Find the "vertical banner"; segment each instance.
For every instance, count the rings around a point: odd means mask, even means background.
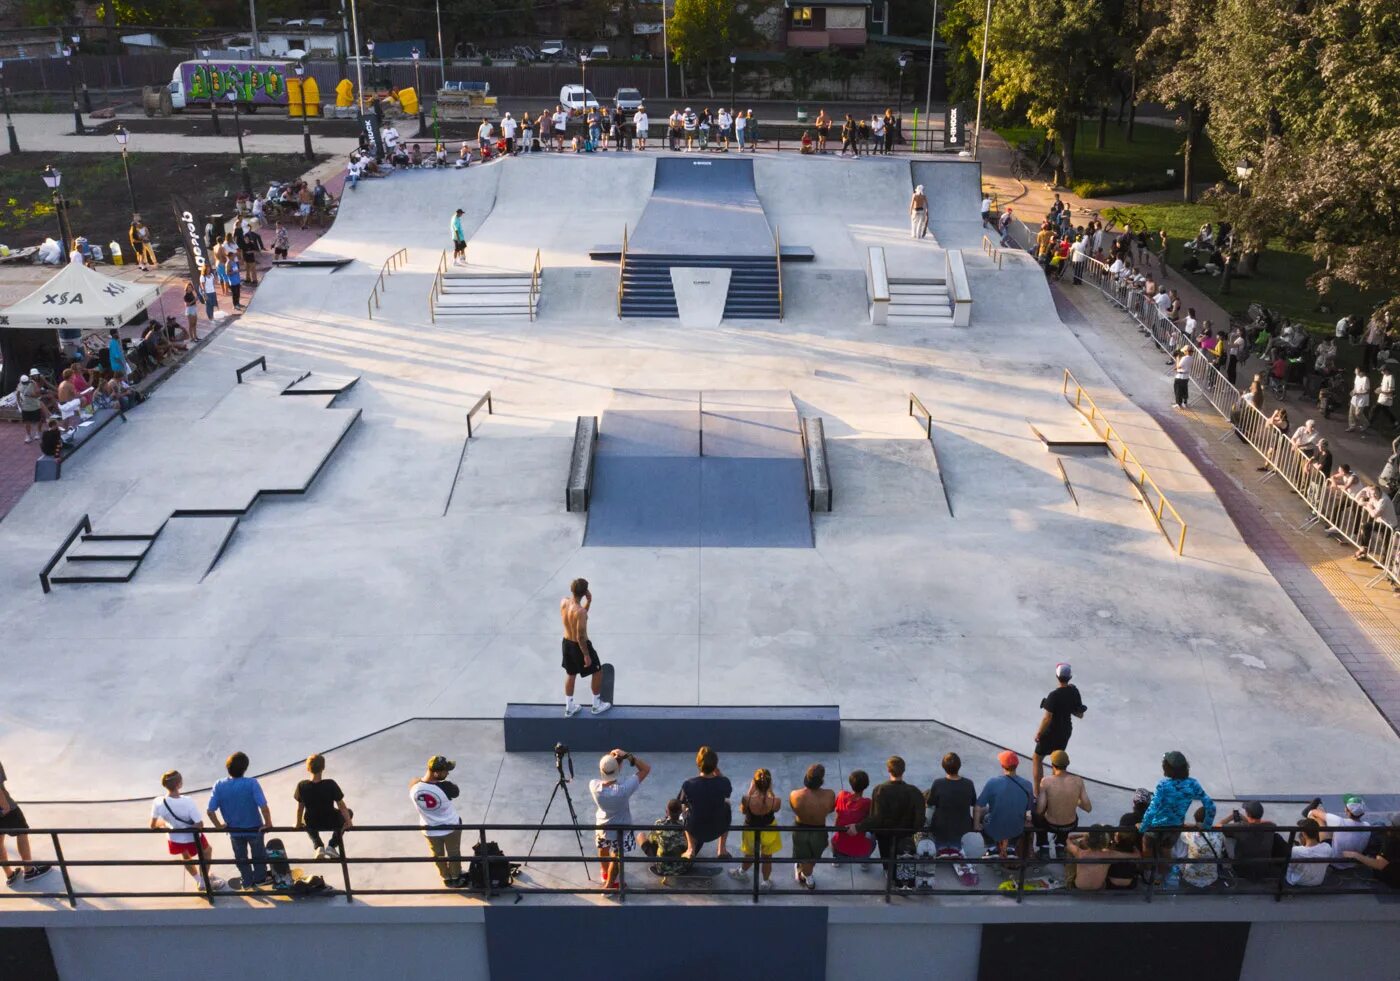
[[[198,285],[207,263],[205,244],[203,240],[202,223],[199,217],[186,207],[176,198],[172,197],[171,203],[186,253],[190,280]]]
[[[949,103],[945,110],[944,125],[944,145],[949,148],[964,149],[967,145],[966,120],[967,115],[965,106],[954,103]]]
[[[373,105],[373,116],[371,122],[374,129],[374,144],[377,162],[384,159],[386,149],[383,143],[382,133],[384,128],[384,120],[382,104],[377,98]]]
[[[360,117],[361,128],[367,140],[368,147],[376,162],[382,161],[384,157],[380,128],[374,115],[365,115],[362,110]]]

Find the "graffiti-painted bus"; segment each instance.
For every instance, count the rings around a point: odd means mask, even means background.
[[[211,99],[223,104],[229,102],[228,93],[233,92],[241,108],[251,112],[261,106],[287,106],[287,77],[292,70],[290,62],[231,59],[183,62],[174,70],[169,88],[172,108],[178,110],[191,106],[207,106]]]

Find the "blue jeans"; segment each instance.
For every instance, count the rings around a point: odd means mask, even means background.
[[[352,189],[356,187],[359,179],[359,176],[357,172],[351,171],[348,175],[349,182]]]
[[[592,143],[596,145],[599,144],[601,136],[601,131],[600,127],[595,125],[589,128],[589,137]]]
[[[205,292],[204,300],[205,298],[206,319],[212,321],[214,318],[214,312],[217,306],[217,297],[214,291]]]
[[[245,885],[261,881],[267,874],[267,854],[262,833],[251,835],[236,834],[229,836],[236,865]]]

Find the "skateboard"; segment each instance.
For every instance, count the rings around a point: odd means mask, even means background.
[[[600,667],[601,680],[598,698],[613,705],[614,701],[615,670],[613,665],[609,663],[602,663]]]

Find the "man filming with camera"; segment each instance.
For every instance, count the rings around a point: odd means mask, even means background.
[[[651,767],[646,762],[619,748],[603,756],[599,763],[600,778],[590,782],[589,789],[596,806],[596,843],[601,861],[604,889],[619,889],[622,879],[621,863],[607,860],[613,857],[620,857],[636,847],[634,831],[624,827],[633,824],[629,800],[650,773]],[[629,763],[635,772],[623,776],[623,763]]]

